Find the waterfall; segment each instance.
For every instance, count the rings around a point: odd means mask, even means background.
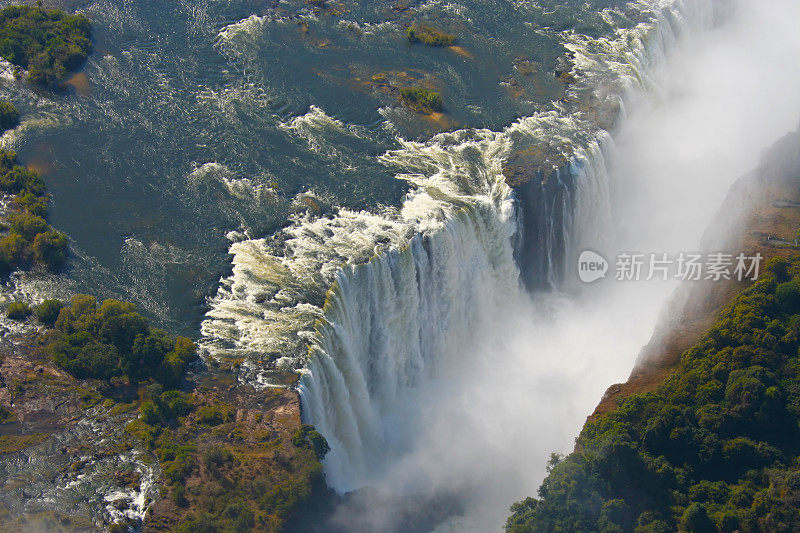
[[[328,295],[310,347],[300,386],[303,416],[328,439],[331,450],[324,461],[327,483],[338,491],[346,492],[374,482],[390,449],[395,422],[390,414],[405,393],[421,381],[435,377],[440,367],[459,363],[459,354],[469,350],[470,334],[490,318],[487,313],[521,297],[520,272],[514,247],[524,215],[520,214],[520,198],[498,178],[495,186],[504,193],[492,201],[492,194],[457,211],[436,231],[415,234],[404,247],[376,255],[367,263],[341,269]],[[610,216],[608,180],[605,170],[604,147],[610,143],[606,135],[573,157],[559,184],[563,192],[550,198],[539,215],[543,223],[541,256],[549,268],[551,284],[558,285],[566,274],[565,255],[574,256],[580,243],[598,242]],[[509,201],[514,208],[502,209]]]
[[[592,38],[565,31],[563,45],[570,51],[576,80],[562,100],[499,131],[465,130],[438,134],[424,143],[397,139],[402,147],[379,156],[383,163],[399,170],[397,176],[412,186],[401,207],[359,212],[343,209],[329,216],[297,216],[293,224],[272,238],[239,240],[232,245],[233,273],[224,279],[202,326],[204,353],[237,361],[241,380],[274,387],[273,369],[301,371],[300,390],[303,420],[315,426],[328,440],[331,450],[323,461],[327,483],[341,493],[379,481],[387,458],[403,454],[409,435],[402,435],[402,402],[413,401],[413,392],[470,353],[477,325],[489,323],[490,315],[530,296],[523,288],[554,290],[569,283],[572,258],[584,247],[602,247],[612,222],[612,183],[606,167],[614,146],[609,133],[623,116],[631,95],[654,89],[648,73],[689,25],[708,26],[712,17],[711,1],[643,0],[634,4],[641,18],[608,38]],[[509,187],[503,165],[526,151],[548,157],[524,182]],[[297,121],[314,124],[303,135],[323,134],[328,130],[356,136],[360,133],[315,108]]]
[[[309,356],[308,369],[302,380],[301,393],[304,414],[329,440],[332,450],[325,463],[328,483],[339,490],[351,490],[369,482],[369,474],[379,467],[384,452],[386,425],[384,417],[403,391],[436,373],[439,365],[457,364],[459,352],[470,348],[463,343],[481,319],[481,311],[517,292],[516,269],[509,244],[508,225],[491,205],[481,205],[469,210],[459,211],[442,230],[432,235],[416,235],[404,249],[382,254],[367,264],[341,271],[324,310],[326,318],[318,328]]]
[[[341,494],[378,481],[382,464],[394,453],[392,432],[397,421],[392,413],[401,397],[421,381],[436,375],[439,368],[458,363],[459,352],[469,348],[471,334],[484,317],[483,312],[520,296],[520,282],[529,288],[559,288],[567,281],[569,266],[584,245],[602,246],[611,222],[610,188],[607,161],[613,142],[605,129],[591,126],[585,116],[554,113],[523,119],[504,131],[496,142],[524,147],[554,136],[567,140],[572,156],[543,179],[539,176],[511,190],[504,186],[498,172],[484,183],[505,195],[500,201],[471,202],[454,213],[440,228],[415,234],[404,247],[380,254],[365,264],[340,269],[311,342],[300,388],[303,416],[326,437],[332,449],[323,462],[328,484]],[[656,10],[654,24],[600,45],[584,40],[571,43],[583,73],[614,72],[615,78],[604,77],[602,105],[620,115],[623,98],[628,91],[648,89],[647,73],[683,29],[683,15],[692,10],[679,3]],[[709,9],[687,15],[707,22]],[[500,206],[509,199],[515,203],[511,214]],[[508,157],[509,148],[498,153]]]

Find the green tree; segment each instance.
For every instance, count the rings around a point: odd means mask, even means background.
[[[4,132],[15,127],[19,124],[19,113],[15,106],[11,102],[4,100],[0,100],[0,133]]]
[[[53,355],[54,361],[76,377],[81,378],[89,378],[108,379],[118,373],[118,354],[114,346],[97,342],[87,331],[81,331],[64,337],[52,344],[50,350]]]
[[[47,231],[39,233],[35,236],[32,246],[33,253],[36,260],[46,266],[49,270],[54,271],[58,270],[64,263],[66,259],[68,247],[68,241],[65,234],[48,228]]]
[[[4,172],[0,177],[0,189],[11,194],[30,193],[36,196],[42,196],[46,189],[44,181],[39,174],[18,165],[15,165]],[[15,158],[17,156],[13,152],[4,151],[4,155],[13,154]]]
[[[32,242],[38,234],[48,231],[49,227],[45,220],[40,217],[24,212],[12,213],[9,217],[9,222],[11,227],[11,231],[21,236],[27,242]]]
[[[15,232],[0,239],[0,273],[5,274],[13,270],[27,261],[30,254],[29,248],[23,237]]]
[[[692,533],[716,533],[717,529],[715,524],[710,518],[706,509],[702,504],[696,503],[692,503],[686,510],[682,518],[682,524],[685,529]]]
[[[47,198],[42,196],[38,196],[30,192],[24,192],[14,198],[14,203],[17,208],[38,217],[45,218],[48,212]]]
[[[68,306],[59,309],[56,316],[57,303],[48,304],[48,320],[52,320],[56,331],[55,339],[49,347],[55,362],[77,377],[93,377],[106,379],[123,374],[131,382],[154,380],[172,388],[179,383],[188,363],[196,357],[196,346],[188,338],[171,336],[161,329],[152,328],[132,303],[108,299],[98,306],[96,298],[86,295],[75,295]],[[165,420],[182,416],[186,406],[181,405],[182,398],[160,393],[160,384],[159,390],[151,394],[159,415]],[[97,364],[99,369],[95,372],[90,368],[91,364]]]

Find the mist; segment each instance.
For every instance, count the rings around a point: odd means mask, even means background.
[[[677,282],[618,282],[610,279],[563,294],[512,294],[489,298],[478,326],[469,339],[458,339],[455,359],[440,367],[438,377],[411,389],[384,422],[388,434],[384,467],[373,473],[369,486],[337,510],[329,525],[351,531],[394,531],[403,514],[456,510],[459,516],[439,525],[439,531],[500,531],[513,501],[537,494],[550,452],[569,453],[583,424],[609,385],[626,380],[642,346],[647,343]],[[702,236],[734,180],[757,166],[761,152],[800,123],[800,35],[796,30],[800,4],[789,0],[768,0],[757,3],[738,0],[718,27],[698,35],[685,35],[653,74],[654,85],[644,95],[632,95],[627,101],[626,115],[614,137],[612,170],[615,246],[603,251],[612,255],[620,251],[671,253],[698,250]],[[388,494],[408,497],[403,510]]]

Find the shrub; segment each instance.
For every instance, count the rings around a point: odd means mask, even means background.
[[[13,150],[9,150],[0,148],[0,174],[6,173],[12,169],[16,161],[17,154]]]
[[[186,499],[184,486],[180,484],[174,484],[170,492],[170,496],[175,503],[180,507],[184,507],[188,505],[188,500]]]
[[[46,325],[53,326],[55,323],[63,306],[61,301],[53,299],[43,300],[39,305],[33,307],[33,312],[34,314],[40,322]]]
[[[0,424],[6,424],[12,422],[16,420],[16,415],[11,411],[4,406],[0,404]]]
[[[68,243],[66,234],[50,229],[47,231],[37,234],[31,247],[36,261],[44,265],[51,271],[56,271],[64,264],[67,255]]]
[[[30,255],[31,251],[28,245],[22,237],[15,232],[0,239],[0,270],[5,274],[17,268],[27,262]]]
[[[20,210],[42,218],[46,217],[48,211],[47,198],[43,196],[38,196],[30,192],[26,192],[14,198],[14,205]]]
[[[179,454],[165,467],[164,472],[165,477],[172,483],[179,483],[183,482],[193,469],[192,460],[190,456],[183,454]]]
[[[778,285],[776,291],[776,296],[780,305],[784,308],[785,311],[791,313],[800,311],[800,283],[796,280],[791,280],[791,281]]]
[[[330,449],[326,440],[312,425],[302,424],[300,429],[295,434],[292,439],[292,443],[297,447],[310,446],[319,460],[322,460]]]
[[[717,529],[715,524],[709,517],[705,506],[697,503],[692,503],[686,510],[682,519],[682,523],[686,531],[693,533],[716,533]]]
[[[155,328],[148,329],[143,317],[138,324],[133,317],[142,318],[138,315],[127,314],[109,319],[115,322],[119,322],[120,335],[125,335],[119,341],[131,347],[129,354],[123,358],[123,367],[129,375],[137,379],[143,379],[151,375],[155,375],[175,341],[163,330]],[[134,338],[129,339],[132,333]],[[137,328],[142,330],[137,332]]]
[[[148,401],[141,404],[139,409],[140,411],[142,421],[151,426],[155,426],[160,425],[162,420],[158,410],[155,405],[152,401]]]
[[[15,127],[19,124],[19,113],[15,106],[10,101],[0,100],[0,133],[4,132]]]
[[[215,426],[232,420],[234,415],[232,407],[226,404],[212,404],[202,406],[197,412],[199,422],[206,425]]]
[[[213,517],[210,513],[205,512],[194,518],[191,518],[179,525],[176,529],[176,533],[218,533],[219,529],[217,526]]]
[[[176,418],[185,416],[193,410],[194,406],[192,400],[191,395],[177,391],[169,391],[162,393],[159,397],[159,402],[167,408],[172,417]]]
[[[147,424],[151,426],[162,426],[170,423],[190,413],[194,407],[191,399],[191,395],[177,391],[168,391],[154,396],[153,400],[144,402],[140,407],[141,419]],[[160,390],[160,385],[153,385]]]
[[[0,189],[10,194],[30,193],[36,196],[40,196],[44,194],[46,188],[44,181],[39,174],[18,165],[14,165],[9,168],[4,167],[4,171],[0,177]],[[16,158],[16,153],[4,151],[3,157],[7,158],[10,153]]]
[[[53,355],[54,362],[78,378],[87,378],[108,379],[119,374],[118,364],[119,354],[114,346],[98,342],[87,332],[83,331],[63,337],[51,345],[49,349]]]
[[[8,306],[7,311],[7,317],[14,320],[23,320],[31,315],[31,310],[28,304],[24,302],[13,302]]]
[[[306,480],[300,481],[289,480],[283,483],[275,484],[268,490],[266,494],[259,499],[259,507],[266,512],[281,515],[286,515],[292,509],[296,507],[298,503],[306,499],[311,493],[312,489],[310,484]]]
[[[429,113],[438,112],[443,109],[443,101],[439,93],[427,89],[423,87],[417,86],[413,87],[400,88],[401,101],[410,108],[415,111],[422,113]]]
[[[234,531],[238,533],[249,531],[255,526],[255,517],[252,511],[245,501],[240,499],[232,502],[226,507],[222,514],[231,520]]]
[[[121,521],[119,522],[115,522],[109,525],[108,533],[128,533],[131,529],[131,524],[127,523],[127,521]]]
[[[233,455],[231,451],[225,448],[218,446],[212,446],[203,454],[203,460],[206,467],[210,470],[215,470],[224,464],[233,461]]]
[[[168,386],[177,386],[188,365],[197,358],[196,346],[189,338],[178,336],[171,351],[167,353],[161,363],[158,373],[158,378],[161,383]]]

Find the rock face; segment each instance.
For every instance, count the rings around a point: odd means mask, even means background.
[[[503,170],[506,181],[514,189],[519,207],[520,223],[515,245],[515,259],[519,267],[523,284],[530,291],[545,290],[559,285],[564,279],[566,272],[566,259],[571,221],[573,217],[574,205],[571,200],[574,192],[574,179],[568,170],[570,149],[564,145],[547,145],[543,144],[519,151],[510,156]]]

